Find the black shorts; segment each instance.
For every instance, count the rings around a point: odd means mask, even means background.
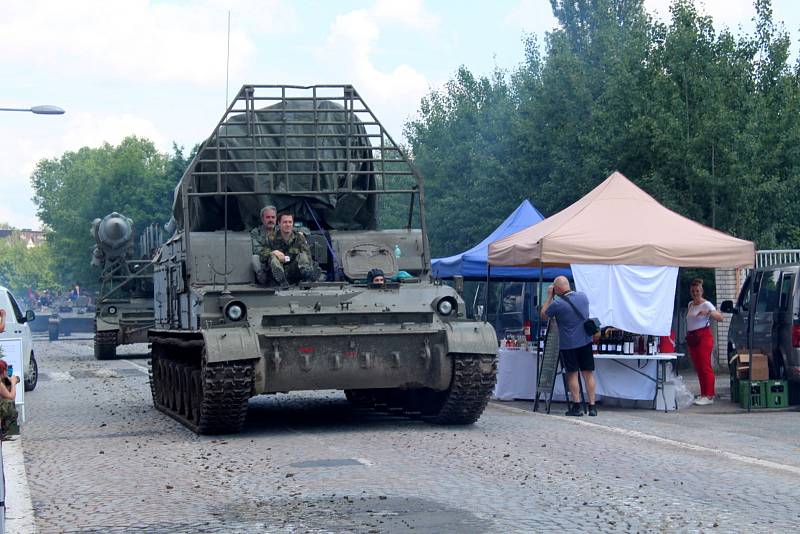
[[[580,370],[585,371],[595,371],[595,366],[591,343],[584,346],[572,349],[567,349],[561,350],[562,359],[565,370],[569,373],[576,372]]]

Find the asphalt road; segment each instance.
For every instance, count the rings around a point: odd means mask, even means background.
[[[28,418],[21,441],[37,530],[43,532],[380,532],[707,531],[794,531],[800,518],[800,415],[796,410],[745,414],[715,406],[716,411],[693,409],[668,414],[646,410],[600,409],[600,417],[574,419],[528,412],[524,403],[491,404],[477,424],[467,427],[444,427],[352,409],[340,392],[281,395],[251,399],[245,431],[237,436],[208,437],[195,435],[152,407],[147,376],[146,345],[125,348],[117,361],[94,361],[91,340],[35,341],[41,376],[38,388],[25,396]]]

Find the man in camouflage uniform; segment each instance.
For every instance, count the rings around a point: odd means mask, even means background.
[[[252,229],[250,233],[251,238],[253,259],[252,264],[258,283],[264,285],[268,283],[268,276],[265,266],[272,249],[272,241],[275,235],[277,216],[277,210],[275,206],[270,205],[263,208],[260,213],[260,217],[262,224]],[[266,259],[263,262],[262,257]]]
[[[8,366],[5,360],[0,359],[0,434],[4,439],[11,425],[17,422],[18,413],[15,405],[16,387],[20,380],[19,376],[8,377]]]
[[[302,281],[314,281],[316,270],[313,263],[309,246],[304,235],[293,228],[294,222],[292,213],[281,213],[278,217],[278,230],[274,235],[270,243],[269,252],[266,247],[260,247],[259,256],[270,282],[284,288]]]

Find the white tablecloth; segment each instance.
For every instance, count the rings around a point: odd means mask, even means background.
[[[650,356],[649,359],[640,359],[634,356],[595,355],[595,365],[596,395],[600,397],[612,397],[624,399],[645,400],[651,400],[655,397],[656,387],[656,372],[657,360],[675,360],[675,354]],[[557,377],[554,392],[554,400],[564,400],[565,398],[562,378]],[[615,357],[627,365],[646,375],[642,376],[634,370],[624,366],[612,359]]]
[[[601,355],[595,355],[595,365],[596,393],[598,397],[611,397],[623,399],[646,400],[654,400],[656,385],[655,381],[657,360],[674,360],[675,354],[645,357]],[[534,353],[523,350],[510,350],[501,348],[498,352],[498,363],[497,382],[493,397],[499,400],[534,399],[537,391],[537,358]],[[563,381],[560,375],[556,377],[553,400],[565,400]],[[615,358],[646,375],[641,374],[610,359]]]
[[[537,358],[534,353],[523,350],[509,350],[501,348],[498,353],[498,363],[497,382],[494,392],[494,398],[501,400],[526,399],[534,399],[536,395],[537,369]]]

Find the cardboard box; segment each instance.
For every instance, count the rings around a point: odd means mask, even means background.
[[[767,355],[759,353],[753,353],[752,355],[746,353],[741,353],[734,356],[730,362],[739,362],[736,366],[736,377],[742,379],[751,379],[754,381],[765,380],[769,380],[769,374],[768,359]],[[750,369],[751,365],[750,360],[751,355],[752,356],[752,375]]]

